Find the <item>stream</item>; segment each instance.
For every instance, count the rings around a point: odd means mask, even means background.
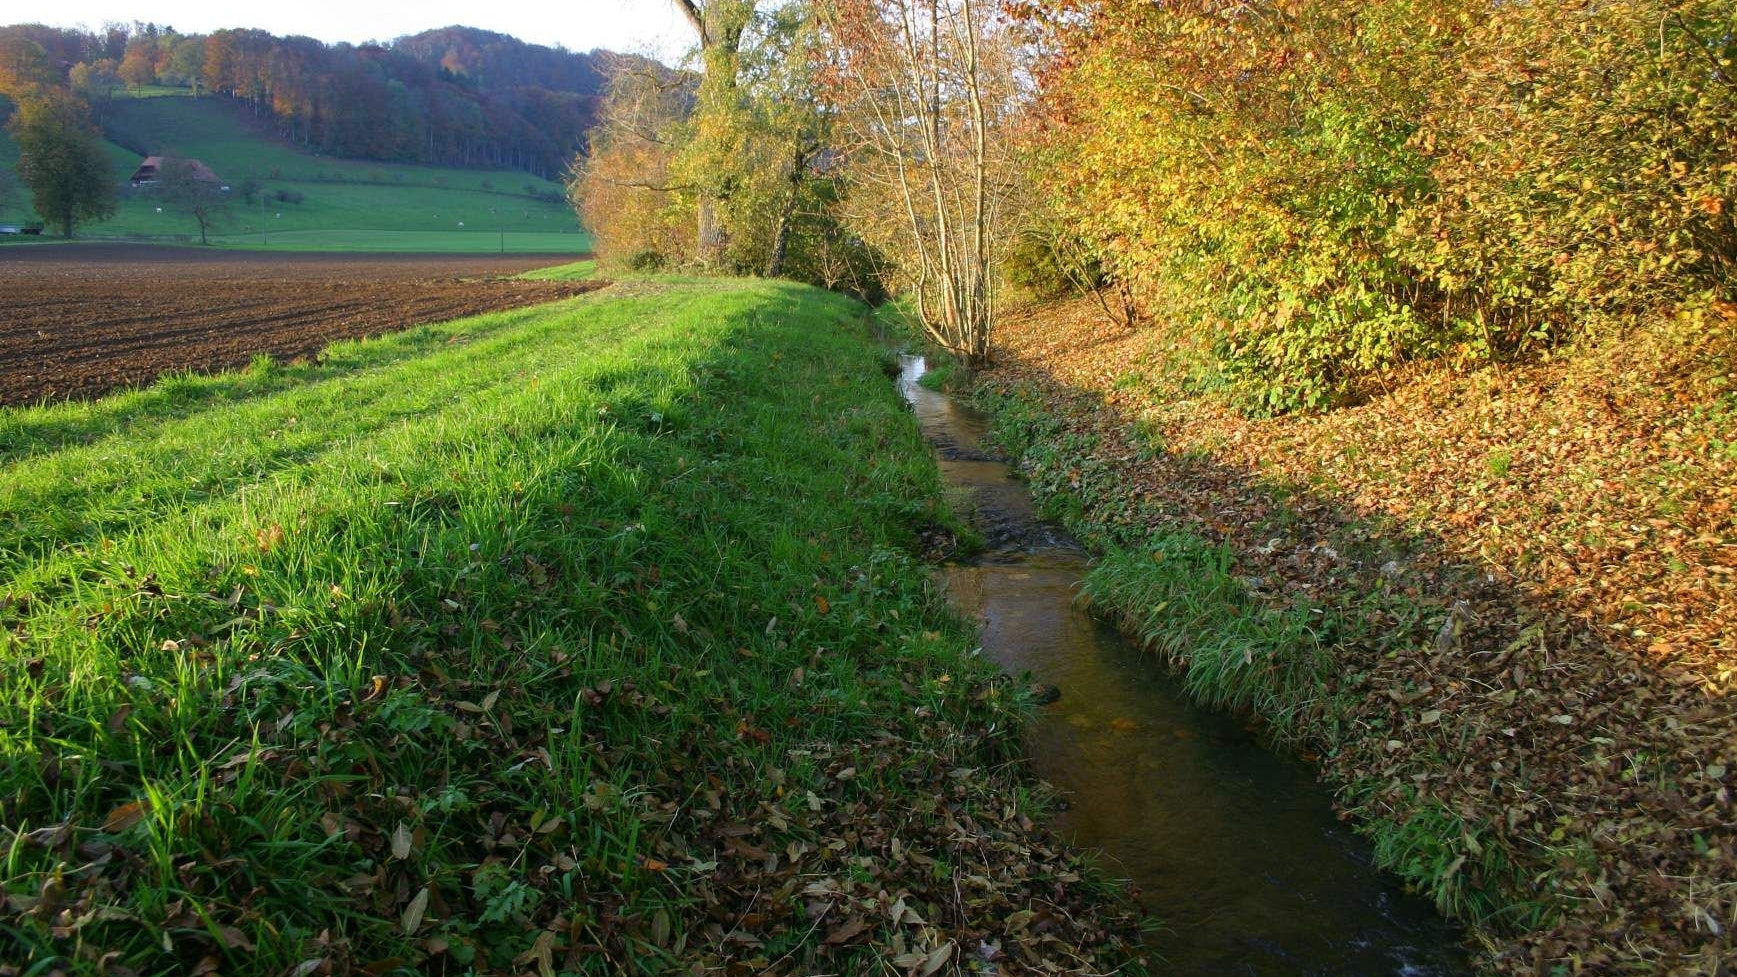
[[[1067,804],[1057,828],[1078,847],[1101,852],[1107,873],[1133,881],[1141,904],[1161,926],[1149,937],[1154,972],[1185,977],[1327,975],[1334,977],[1464,975],[1472,973],[1458,929],[1372,864],[1366,843],[1337,821],[1327,791],[1304,764],[1271,752],[1237,718],[1191,705],[1177,682],[1114,630],[1075,606],[1076,586],[1089,567],[1089,554],[1061,528],[1037,516],[1029,493],[1002,459],[982,446],[989,425],[984,414],[916,383],[927,367],[922,357],[903,356],[900,388],[938,454],[945,483],[969,499],[965,511],[986,542],[983,551],[943,569],[948,594],[959,612],[982,622],[982,652],[1008,672],[1060,688],[1060,700],[1041,709],[1025,736],[1036,773],[1058,788]]]

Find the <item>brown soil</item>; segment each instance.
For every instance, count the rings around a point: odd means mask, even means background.
[[[602,283],[521,281],[507,276],[568,260],[573,256],[531,255],[357,255],[226,252],[125,245],[66,245],[0,247],[0,406],[91,397],[183,370],[211,371],[244,366],[260,352],[285,360],[312,355],[334,341],[391,332],[423,324],[546,302],[594,290]]]

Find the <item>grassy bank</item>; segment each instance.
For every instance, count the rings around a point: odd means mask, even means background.
[[[1352,740],[1378,733],[1353,717],[1363,676],[1344,673],[1345,666],[1375,648],[1383,654],[1428,630],[1430,610],[1393,592],[1322,595],[1323,599],[1267,587],[1268,581],[1240,573],[1234,545],[1205,528],[1188,529],[1167,510],[1126,492],[1116,467],[1102,458],[1103,441],[1062,421],[1034,391],[980,388],[977,400],[995,415],[995,437],[1016,456],[1046,514],[1066,524],[1100,555],[1082,586],[1082,597],[1178,672],[1190,697],[1208,706],[1255,716],[1276,744],[1316,759],[1342,752]],[[1381,817],[1356,801],[1381,793],[1381,779],[1360,778],[1343,785],[1342,806],[1361,816],[1358,826],[1374,840],[1378,860],[1431,898],[1442,912],[1463,919],[1490,936],[1512,924],[1535,926],[1546,916],[1547,909],[1531,899],[1499,848],[1478,841],[1485,829],[1426,803],[1400,821]]]
[[[991,947],[1005,969],[1112,965],[1123,917],[1030,820],[1013,738],[1023,707],[972,647],[908,552],[922,529],[945,519],[935,469],[850,301],[786,284],[638,283],[631,290],[334,347],[316,363],[186,379],[90,404],[0,412],[0,853],[0,959],[34,973],[467,973],[865,972],[879,966],[939,972]]]
[[[1277,739],[1320,763],[1344,810],[1373,840],[1377,858],[1472,925],[1487,947],[1484,965],[1501,973],[1715,974],[1730,955],[1737,912],[1737,835],[1731,810],[1737,715],[1731,692],[1729,602],[1718,598],[1731,551],[1727,332],[1670,328],[1616,347],[1579,349],[1561,361],[1508,370],[1419,372],[1370,405],[1329,414],[1248,420],[1206,397],[1189,398],[1161,368],[1169,338],[1161,329],[1108,331],[1083,309],[1057,308],[1007,323],[1000,363],[976,384],[1043,504],[1103,554],[1086,597],[1176,668],[1200,700],[1257,716]]]

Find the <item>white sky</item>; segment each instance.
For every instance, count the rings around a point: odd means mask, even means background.
[[[458,24],[508,34],[529,42],[584,51],[599,48],[650,55],[672,63],[692,44],[691,31],[668,0],[567,0],[563,4],[522,0],[422,0],[400,3],[380,3],[373,0],[289,0],[285,2],[238,4],[231,0],[166,0],[149,6],[112,0],[58,0],[29,9],[0,12],[0,23],[42,22],[53,26],[98,28],[106,21],[148,20],[184,33],[206,33],[219,28],[259,28],[278,35],[306,35],[328,42],[386,40],[428,29]]]

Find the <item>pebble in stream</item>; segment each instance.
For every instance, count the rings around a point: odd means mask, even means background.
[[[1365,844],[1334,818],[1328,794],[1303,765],[1270,752],[1233,718],[1190,705],[1176,682],[1115,632],[1074,606],[1075,587],[1088,568],[1089,555],[1061,529],[1037,517],[1026,489],[983,444],[985,417],[915,383],[925,369],[921,357],[904,357],[900,386],[938,455],[946,483],[969,493],[973,524],[988,542],[984,553],[944,571],[950,596],[960,612],[983,621],[983,652],[1013,674],[1029,673],[1042,687],[1063,690],[1060,701],[1044,709],[1025,737],[1037,772],[1062,790],[1069,803],[1057,826],[1078,845],[1104,851],[1109,872],[1130,878],[1159,927],[1151,938],[1156,974],[1274,976],[1468,975],[1470,968],[1458,930],[1371,865]]]

